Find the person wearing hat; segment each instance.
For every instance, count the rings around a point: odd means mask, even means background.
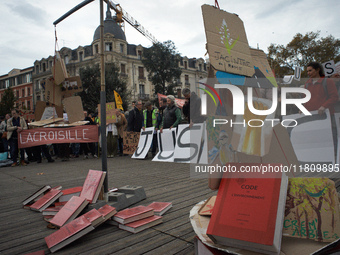
[[[153,107],[150,101],[147,101],[145,104],[146,109],[143,112],[143,119],[144,117],[142,128],[144,131],[146,127],[154,127],[155,129],[155,131],[153,135],[152,146],[151,144],[152,150],[152,154],[153,158],[156,154],[157,144],[157,129],[156,127],[157,125],[158,109]]]

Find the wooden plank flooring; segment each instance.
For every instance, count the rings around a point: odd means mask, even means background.
[[[173,202],[173,207],[163,216],[163,223],[136,234],[130,233],[119,229],[115,226],[107,225],[100,226],[95,230],[64,248],[56,252],[56,254],[156,254],[194,254],[193,239],[195,235],[192,229],[189,219],[189,213],[192,207],[197,203],[217,193],[208,189],[207,180],[190,178],[189,165],[185,164],[152,162],[151,159],[141,160],[134,160],[127,157],[108,158],[108,173],[109,187],[120,187],[126,185],[137,185],[143,187],[148,198],[137,205],[146,205],[154,201],[166,201]],[[46,228],[47,224],[43,219],[41,213],[23,209],[20,204],[22,200],[41,186],[47,184],[53,186],[62,185],[64,189],[82,185],[89,169],[101,169],[101,160],[91,159],[86,160],[72,159],[67,162],[57,161],[53,164],[41,163],[43,164],[32,163],[25,167],[5,168],[0,168],[0,254],[23,254],[40,250],[44,250],[46,255],[50,253],[43,238],[56,231]]]

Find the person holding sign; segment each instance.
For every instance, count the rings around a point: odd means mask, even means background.
[[[181,111],[177,106],[175,102],[175,97],[171,95],[168,95],[167,98],[167,106],[164,111],[163,114],[164,115],[163,118],[161,125],[160,131],[162,134],[163,129],[170,128],[170,129],[176,127],[180,124],[182,119],[181,115]]]
[[[157,124],[158,110],[157,108],[153,108],[151,102],[149,101],[148,100],[145,104],[146,109],[143,112],[144,121],[143,122],[143,131],[145,131],[145,127],[155,127],[155,132],[153,135],[152,146],[151,144],[152,150],[152,154],[153,158],[156,154],[157,144]]]

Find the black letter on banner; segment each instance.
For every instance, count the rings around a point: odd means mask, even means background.
[[[200,127],[198,126],[192,126],[191,129],[188,127],[183,129],[181,133],[178,136],[177,143],[180,148],[189,148],[191,147],[195,149],[195,151],[191,157],[187,158],[176,158],[175,157],[174,162],[189,161],[193,158],[195,157],[198,152],[198,145],[193,143],[191,143],[185,144],[181,143],[181,139],[184,134],[188,131],[193,130],[200,130]]]
[[[142,149],[140,153],[138,153],[138,151],[139,147],[137,145],[137,148],[135,152],[135,157],[139,157],[143,152],[146,148],[146,146],[148,139],[148,138],[150,134],[153,138],[153,132],[151,131],[142,131],[141,134],[141,136],[146,135],[146,138]],[[148,147],[147,149],[149,149]]]
[[[174,154],[174,150],[172,154],[167,157],[163,157],[162,154],[163,150],[162,145],[161,133],[158,133],[158,137],[160,146],[159,151],[160,152],[157,157],[157,158],[161,160],[165,160],[171,158]],[[176,140],[176,136],[175,132],[172,132],[172,135],[174,147],[175,149]]]

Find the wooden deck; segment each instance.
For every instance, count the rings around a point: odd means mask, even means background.
[[[189,221],[189,212],[194,205],[212,195],[217,194],[207,187],[207,180],[189,178],[189,164],[151,162],[151,158],[144,160],[135,160],[127,157],[108,158],[108,165],[109,187],[121,187],[125,185],[135,185],[142,186],[146,193],[147,199],[138,203],[138,205],[146,205],[154,201],[168,201],[173,203],[173,207],[163,216],[163,223],[139,233],[133,234],[119,229],[115,226],[107,225],[102,225],[90,233],[60,250],[56,254],[164,254],[194,254],[193,239],[195,235]],[[46,255],[50,253],[43,238],[55,231],[47,228],[47,224],[43,219],[41,213],[23,209],[20,204],[22,200],[42,185],[61,186],[68,188],[82,185],[89,169],[101,169],[101,160],[95,159],[83,160],[79,158],[64,162],[57,160],[54,164],[44,163],[40,164],[32,163],[25,167],[10,167],[0,168],[0,226],[0,254],[22,254],[44,250]]]

